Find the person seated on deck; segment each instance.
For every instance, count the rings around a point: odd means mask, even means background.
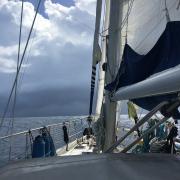
[[[83,136],[87,136],[86,137],[88,140],[91,136],[92,134],[93,136],[93,131],[91,127],[87,128],[85,128],[83,132]]]
[[[163,152],[167,153],[171,153],[172,154],[176,153],[175,146],[175,142],[176,138],[178,135],[178,129],[175,125],[174,120],[170,119],[167,124],[167,127],[169,131],[169,134],[168,134],[166,143],[163,147]]]
[[[90,150],[93,145],[95,141],[94,138],[93,134],[94,135],[92,127],[88,127],[90,128],[85,128],[83,132],[83,136],[86,136],[86,140],[87,140],[86,142],[89,146],[89,148]]]

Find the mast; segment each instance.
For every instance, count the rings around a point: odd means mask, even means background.
[[[98,86],[97,99],[96,106],[96,110],[95,114],[98,116],[100,116],[102,104],[103,98],[104,86],[105,72],[104,72],[102,67],[106,60],[106,40],[105,38],[108,34],[109,21],[110,7],[110,0],[106,0],[106,6],[105,15],[103,31],[102,36],[103,36],[102,39],[103,37],[102,46],[102,54],[101,61],[99,63],[99,69]]]
[[[110,9],[110,17],[109,34],[109,38],[107,39],[108,43],[107,56],[107,65],[105,79],[105,83],[108,84],[112,82],[115,78],[117,73],[118,67],[119,69],[118,65],[120,61],[120,57],[121,37],[121,33],[120,29],[122,20],[123,0],[111,0]],[[116,111],[117,103],[113,101],[110,100],[110,95],[108,91],[106,91],[105,94],[104,115],[105,135],[105,141],[103,151],[104,151],[110,147],[115,141],[115,135],[116,115]]]

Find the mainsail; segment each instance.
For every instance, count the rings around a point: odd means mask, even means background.
[[[127,41],[125,45],[122,61],[120,68],[115,80],[110,84],[105,87],[110,91],[118,91],[112,99],[116,100],[131,99],[135,103],[141,107],[147,110],[151,110],[160,103],[165,100],[171,100],[178,96],[178,87],[175,81],[174,90],[168,90],[168,88],[164,86],[161,86],[160,78],[158,82],[159,84],[153,87],[149,88],[149,92],[144,83],[143,87],[141,81],[146,80],[146,86],[151,83],[157,81],[156,75],[148,81],[149,77],[155,74],[176,66],[180,64],[180,38],[179,34],[180,30],[180,21],[179,23],[180,16],[178,2],[174,0],[170,1],[144,1],[138,0],[134,2],[131,13],[128,18],[128,26]],[[125,86],[127,91],[129,86],[134,84],[137,87],[135,91],[131,91],[131,95],[123,88],[123,93],[126,94],[123,98],[121,91],[121,88]],[[178,111],[175,111],[173,118],[180,118]],[[164,88],[164,91],[158,91],[158,87]],[[174,94],[163,95],[166,93],[173,93]],[[157,95],[159,96],[147,97],[145,96],[151,96],[153,95]],[[165,84],[168,86],[168,83]]]
[[[109,39],[106,45],[106,57],[107,61],[106,66],[106,76],[105,81],[106,87],[110,92],[110,94],[105,91],[105,106],[103,107],[105,114],[103,114],[104,120],[106,125],[105,129],[107,130],[106,134],[109,140],[109,142],[105,145],[112,143],[115,120],[116,101],[127,99],[131,99],[138,105],[145,109],[150,110],[164,100],[171,99],[177,96],[177,92],[169,95],[164,95],[164,92],[160,93],[161,96],[156,97],[144,98],[142,99],[143,96],[136,97],[137,94],[132,91],[133,98],[127,93],[127,89],[134,85],[138,87],[139,83],[145,80],[155,74],[176,66],[180,62],[179,57],[180,59],[179,51],[180,53],[179,40],[179,27],[180,12],[179,8],[180,0],[123,0],[119,1],[111,1],[110,6],[110,22],[108,30],[107,28],[108,33],[105,40]],[[101,94],[99,99],[102,101],[102,87],[97,94]],[[99,111],[101,102],[98,102],[98,113]],[[146,96],[152,96],[152,94],[147,92]],[[125,98],[122,97],[121,90],[123,90],[123,94]],[[139,88],[139,93],[144,90]],[[175,112],[176,116],[179,113]],[[115,8],[115,6],[120,8]]]

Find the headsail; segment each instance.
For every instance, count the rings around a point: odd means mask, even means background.
[[[102,55],[100,63],[99,61],[99,66],[98,83],[97,101],[96,104],[96,110],[95,114],[98,116],[100,115],[101,111],[102,104],[103,100],[104,89],[105,71],[103,69],[103,65],[106,61],[106,57],[107,49],[106,50],[107,42],[106,44],[108,35],[109,22],[110,4],[110,0],[105,0],[104,9],[104,19],[102,19],[102,34],[101,32],[102,38],[101,36],[102,45],[101,43],[102,49]]]
[[[100,28],[101,14],[102,4],[102,0],[97,0],[96,11],[96,17],[95,28],[94,37],[93,52],[92,63],[92,67],[91,84],[90,100],[89,111],[89,115],[93,114],[92,113],[93,101],[95,85],[96,77],[96,65],[101,59],[101,52],[99,44],[99,34]]]

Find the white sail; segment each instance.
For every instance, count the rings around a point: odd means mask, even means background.
[[[110,15],[110,20],[109,33],[108,44],[107,55],[108,53],[107,61],[107,65],[105,81],[106,85],[107,84],[113,81],[116,76],[118,68],[119,63],[121,60],[120,54],[121,44],[121,31],[117,30],[120,25],[121,25],[123,9],[123,4],[122,6],[123,1],[116,1],[112,0],[111,2]],[[110,95],[108,91],[106,91],[105,94],[104,118],[105,130],[105,139],[104,150],[108,149],[115,141],[115,135],[116,115],[116,108],[117,103],[110,100]]]
[[[96,109],[96,113],[94,113],[98,116],[100,115],[101,111],[102,104],[104,91],[104,84],[105,72],[104,72],[102,67],[103,65],[106,61],[106,37],[108,34],[108,30],[107,30],[109,26],[109,18],[110,6],[110,2],[111,1],[107,0],[106,1],[105,7],[106,7],[105,11],[105,15],[104,24],[102,29],[103,33],[102,34],[103,38],[102,45],[102,54],[101,61],[99,63],[99,70],[98,85],[97,100]]]
[[[130,45],[133,50],[140,54],[145,54],[150,51],[157,41],[164,30],[168,21],[175,21],[180,19],[180,12],[178,4],[179,4],[179,0],[128,0],[121,0],[115,5],[120,7],[121,16],[118,17],[119,23],[117,20],[117,13],[114,8],[114,14],[111,14],[111,19],[113,15],[114,20],[110,21],[109,34],[109,45],[108,53],[109,58],[107,62],[107,66],[106,83],[107,84],[115,80],[115,76],[116,76],[119,65],[122,59],[123,46],[127,43]],[[115,114],[114,110],[116,105],[109,101],[108,98],[109,94],[106,93],[105,112],[106,135],[108,136],[107,138],[106,147],[112,143],[113,134],[115,123]],[[116,98],[115,96],[114,100],[119,100],[122,98]],[[111,0],[111,6],[113,3]],[[126,99],[130,99],[127,96]],[[112,23],[114,23],[112,27]],[[103,92],[101,89],[101,93]],[[97,106],[100,107],[100,105]],[[100,112],[100,110],[97,111]]]
[[[178,4],[179,4],[179,0],[134,0],[131,12],[128,19],[128,27],[127,40],[128,44],[138,53],[141,54],[146,54],[154,45],[164,30],[168,19],[167,17],[167,13],[169,13],[169,17],[171,21],[179,21],[180,19],[180,10]],[[167,11],[165,10],[166,6],[165,5],[165,1],[167,5]],[[125,31],[125,27],[124,26],[123,31],[124,32]]]
[[[140,54],[147,54],[153,47],[165,29],[166,25],[168,21],[180,21],[180,1],[178,0],[136,0],[130,2],[134,2],[133,3],[129,16],[124,10],[124,17],[128,16],[128,29],[126,25],[122,24],[122,35],[124,38],[127,30],[127,42],[131,47],[135,51]],[[155,78],[150,78],[142,82],[129,86],[120,88],[116,93],[112,99],[115,100],[120,100],[129,99],[148,96],[161,94],[165,93],[176,92],[179,87],[175,81],[176,77],[172,82],[171,76],[167,77],[165,82],[165,77],[166,73],[162,72],[161,76],[159,75]],[[167,85],[169,79],[172,85],[171,88]],[[172,77],[174,76],[174,70],[170,70]],[[164,83],[164,86],[161,84]]]
[[[96,16],[95,29],[94,36],[93,51],[93,63],[92,61],[93,66],[97,66],[96,65],[101,59],[101,53],[99,45],[99,34],[100,28],[101,14],[102,4],[102,0],[97,0],[96,12]]]

